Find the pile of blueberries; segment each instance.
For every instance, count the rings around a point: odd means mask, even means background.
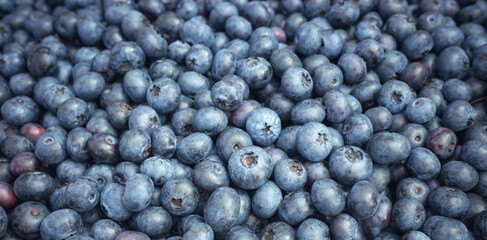
[[[487,239],[487,0],[53,0],[0,0],[0,238],[7,240],[25,239],[64,240],[210,240],[214,239],[235,240],[346,240],[376,239],[381,240],[457,240]]]

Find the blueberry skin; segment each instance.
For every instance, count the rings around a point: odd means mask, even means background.
[[[421,97],[416,99],[407,105],[406,110],[406,116],[410,122],[415,123],[423,124],[429,121],[435,116],[436,112],[436,106],[434,102],[428,98],[423,98]]]
[[[406,83],[396,80],[390,80],[383,84],[380,90],[378,95],[377,102],[380,106],[385,106],[392,114],[397,113],[401,111],[413,100],[412,93],[410,87]]]
[[[141,103],[146,101],[146,96],[147,90],[152,82],[152,80],[148,74],[141,70],[137,69],[134,69],[129,71],[124,75],[123,80],[123,87],[125,92],[132,101],[136,103]]]
[[[269,179],[272,173],[272,168],[269,154],[261,148],[256,146],[250,146],[238,150],[233,153],[232,154],[228,162],[228,173],[233,183],[239,187],[247,190],[259,188]]]
[[[71,129],[84,126],[87,122],[90,115],[87,104],[84,100],[77,98],[72,98],[65,101],[61,104],[57,110],[57,116],[59,119],[62,126],[68,129]]]
[[[140,231],[148,235],[153,237],[162,235],[168,233],[172,226],[173,222],[170,214],[161,207],[154,206],[150,206],[145,209],[135,214],[134,215],[130,222],[136,230]]]
[[[311,197],[309,192],[303,191],[297,191],[286,195],[279,206],[278,211],[279,218],[290,225],[295,226],[299,224],[303,221],[308,217],[314,214],[316,211],[311,201]],[[300,208],[296,208],[297,205]]]
[[[429,236],[431,240],[450,239],[469,239],[469,235],[467,227],[463,223],[458,220],[442,216],[435,215],[430,217],[424,222],[423,229],[424,233]]]
[[[88,141],[87,145],[88,151],[93,158],[94,163],[106,163],[110,164],[119,161],[119,153],[118,149],[119,140],[113,136],[106,134],[94,134]]]
[[[485,238],[486,230],[487,232],[486,225],[486,217],[487,215],[485,211],[476,216],[475,219],[473,229],[475,235],[480,238]]]
[[[441,164],[438,158],[435,154],[428,149],[423,147],[417,147],[412,149],[412,150],[407,161],[407,166],[412,175],[422,180],[427,180],[432,179],[437,177],[440,172]]]
[[[319,100],[313,99],[307,99],[299,102],[292,108],[291,113],[291,119],[294,124],[305,124],[309,122],[322,122],[325,118],[326,112]]]
[[[130,211],[124,206],[122,198],[125,190],[124,186],[116,183],[111,183],[105,186],[101,192],[100,199],[100,204],[103,212],[111,219],[115,221],[126,221],[132,216],[132,212]]]
[[[485,53],[480,53],[482,54],[478,54],[473,60],[472,66],[474,73],[475,76],[480,79],[485,81],[487,79],[485,76],[486,75],[485,67],[487,64],[487,54]]]
[[[374,67],[378,65],[384,59],[385,55],[385,51],[384,49],[379,42],[373,39],[367,39],[363,40],[358,43],[354,52],[357,55],[363,58],[368,68],[373,67]]]
[[[385,54],[381,64],[377,65],[374,69],[378,75],[382,83],[386,82],[393,79],[396,79],[399,74],[405,69],[408,63],[408,59],[402,52],[394,50],[388,50]]]
[[[180,104],[181,90],[179,86],[176,82],[171,79],[167,78],[163,78],[155,81],[147,88],[146,97],[148,105],[161,114],[166,114],[171,112],[175,110]]]
[[[223,49],[216,52],[216,53],[213,59],[213,62],[211,70],[212,74],[217,80],[221,79],[226,75],[232,74],[235,72],[236,68],[237,59],[234,53],[227,49]]]
[[[344,94],[337,90],[331,89],[325,93],[321,101],[326,111],[326,120],[331,123],[341,123],[350,116],[352,110],[347,99]]]
[[[47,75],[51,75],[55,71],[56,67],[57,57],[52,49],[48,47],[42,45],[37,47],[32,51],[29,54],[26,62],[27,68],[31,75],[35,77],[42,77]],[[6,72],[5,70],[1,72],[6,76],[13,75],[18,72],[12,73]],[[10,53],[10,57],[8,54],[4,54],[4,58],[14,57],[13,53]],[[5,61],[8,62],[15,63],[15,59],[8,59],[11,61]]]
[[[257,236],[253,231],[248,228],[244,226],[233,226],[225,235],[225,240],[235,240],[239,239],[246,240],[258,240]]]
[[[234,75],[227,75],[222,79],[214,84],[211,89],[211,99],[215,106],[225,111],[232,111],[238,108],[246,97],[244,96],[245,94],[244,90],[246,83],[240,78]]]
[[[410,143],[408,139],[402,135],[397,133],[390,133],[385,131],[377,133],[371,138],[367,144],[366,149],[373,161],[380,164],[398,163],[408,158],[411,152],[411,148]]]
[[[241,59],[237,61],[236,67],[235,74],[245,80],[249,86],[250,89],[258,89],[262,88],[268,84],[271,80],[273,75],[273,69],[271,65],[265,58],[259,57],[248,57],[250,58]]]
[[[121,199],[124,207],[130,211],[134,212],[138,212],[146,208],[150,203],[154,189],[154,185],[150,177],[144,174],[138,173],[133,176],[129,178],[125,184],[125,189]]]
[[[313,88],[313,81],[310,74],[304,68],[298,67],[289,67],[283,74],[281,80],[281,90],[285,96],[295,101],[299,101],[311,97]]]
[[[357,27],[354,32],[354,36],[360,41],[367,39],[379,40],[381,36],[381,32],[380,27],[374,22],[377,18],[370,16],[370,20],[364,19],[360,21],[357,25]]]
[[[228,118],[223,111],[215,107],[205,107],[200,109],[196,112],[192,118],[192,124],[195,130],[199,132],[203,132],[210,136],[215,136],[219,134],[224,131],[227,126],[228,122]]]
[[[295,35],[294,42],[296,46],[296,51],[301,54],[305,56],[309,56],[319,52],[322,41],[320,32],[322,30],[320,26],[311,22],[307,22],[300,25]]]
[[[333,144],[330,140],[331,136],[330,132],[326,126],[320,123],[315,122],[311,122],[303,125],[298,131],[296,135],[296,148],[299,153],[305,158],[310,161],[317,162],[324,160],[331,152]]]
[[[157,113],[154,109],[148,106],[144,105],[140,105],[136,107],[135,107],[131,113],[129,117],[128,122],[129,129],[140,129],[144,130],[148,132],[151,132],[162,124],[158,114]]]
[[[357,182],[361,180],[368,179],[372,171],[372,161],[369,155],[365,151],[358,147],[347,145],[337,149],[330,155],[329,160],[329,170],[331,175],[338,183],[350,186]]]
[[[40,226],[45,217],[46,217],[51,213],[48,208],[44,205],[38,202],[25,202],[18,205],[13,211],[9,217],[10,222],[12,229],[16,234],[24,239],[36,239],[40,238]],[[2,218],[6,219],[6,215],[4,211],[3,211]],[[4,231],[0,230],[0,235],[3,235]]]
[[[203,74],[207,73],[211,68],[213,60],[213,54],[210,49],[206,46],[201,44],[196,44],[191,47],[186,54],[185,61],[186,65],[188,66],[190,70]]]
[[[444,186],[445,187],[440,187],[430,193],[428,197],[428,204],[433,212],[433,213],[447,217],[455,218],[465,215],[470,205],[470,201],[466,194],[461,190],[457,188],[450,187]]]
[[[109,65],[112,71],[118,74],[124,74],[131,70],[141,68],[145,63],[145,55],[142,49],[134,42],[126,41],[122,41],[113,45],[110,51],[110,61]]]
[[[229,230],[236,222],[238,217],[240,205],[240,201],[239,196],[237,192],[231,188],[227,187],[220,187],[213,192],[209,197],[208,202],[204,210],[204,216],[205,222],[209,224],[215,232],[224,232]]]
[[[293,125],[282,129],[282,130],[276,142],[276,146],[287,154],[290,155],[297,155],[298,153],[296,146],[297,140],[296,136],[301,127],[301,126],[297,125]]]
[[[202,22],[194,19],[188,21],[184,23],[179,33],[181,40],[189,43],[194,46],[200,44],[209,47],[214,43],[215,39],[213,32],[209,26]]]
[[[445,184],[446,186],[450,186],[459,189],[463,191],[469,191],[473,189],[477,184],[479,180],[479,175],[476,169],[467,163],[462,161],[453,161],[443,164],[440,175],[439,176],[439,180]]]
[[[180,84],[181,91],[183,94],[191,97],[196,95],[199,92],[203,90],[207,90],[211,89],[209,80],[203,75],[199,73],[191,71],[186,71],[179,76],[178,81],[179,86]]]
[[[192,172],[192,178],[193,182],[199,189],[204,191],[211,192],[220,187],[226,187],[230,185],[230,180],[227,171],[222,163],[211,160],[209,158],[195,165]]]
[[[60,209],[62,210],[57,210],[49,214],[42,222],[40,228],[40,234],[43,239],[53,240],[58,239],[65,239],[71,236],[77,235],[82,233],[83,229],[83,222],[82,218],[79,214],[74,211],[70,209]]]
[[[95,179],[98,185],[99,189],[100,189],[104,188],[107,184],[112,183],[114,178],[115,172],[115,167],[111,165],[105,164],[93,164],[92,166],[88,168],[85,172],[85,177],[87,177]]]
[[[123,133],[120,140],[119,145],[120,155],[124,160],[129,161],[136,163],[140,163],[150,155],[151,151],[151,139],[148,133],[140,129],[130,129]]]
[[[437,53],[439,53],[444,49],[451,46],[460,46],[463,41],[464,41],[465,37],[465,35],[460,28],[453,26],[440,26],[433,30],[431,34],[432,38],[433,38],[434,44],[433,50]]]
[[[195,185],[190,181],[186,179],[182,178],[176,178],[168,181],[162,188],[160,197],[160,201],[163,207],[170,213],[177,216],[185,216],[193,213],[196,209],[199,203],[200,199],[200,195]]]
[[[349,83],[354,84],[360,83],[364,80],[365,76],[367,73],[367,68],[365,62],[362,58],[357,55],[353,53],[346,53],[341,56],[338,61],[337,66],[339,66],[344,74],[344,80]]]
[[[448,102],[452,102],[456,100],[462,100],[469,101],[472,99],[473,87],[468,84],[468,83],[463,81],[459,79],[454,78],[446,81],[443,86],[441,90],[445,98]]]
[[[461,159],[472,166],[476,169],[480,171],[482,171],[487,170],[487,161],[484,160],[487,158],[483,157],[487,154],[487,145],[484,143],[478,140],[469,140],[471,141],[466,141],[462,146],[460,151],[460,155],[459,155]]]
[[[314,239],[318,239],[329,240],[330,238],[330,232],[329,228],[324,222],[317,219],[311,218],[302,222],[299,226],[296,232],[297,238],[300,239],[307,240]]]
[[[246,128],[247,132],[255,143],[263,146],[267,146],[271,144],[276,141],[281,131],[281,122],[279,117],[276,112],[268,108],[261,107],[251,112],[247,119],[246,124]]]
[[[467,128],[472,126],[474,123],[474,117],[473,119],[474,110],[470,103],[464,100],[456,100],[448,105],[443,113],[442,122],[445,127],[447,127],[456,132],[461,131]]]
[[[177,145],[176,140],[176,136],[173,131],[169,126],[158,126],[151,134],[151,151],[153,155],[158,155],[165,158],[169,158],[173,156],[176,151],[176,147]]]
[[[98,204],[100,197],[100,192],[96,180],[91,178],[85,177],[80,177],[69,183],[65,193],[65,197],[67,202],[68,207],[80,213],[87,212],[95,208]]]
[[[15,156],[21,153],[26,152],[34,152],[35,148],[35,147],[30,140],[25,137],[14,134],[11,134],[4,138],[1,145],[0,146],[2,151],[3,157],[4,155],[7,159],[11,159]]]
[[[372,136],[373,134],[373,128],[372,124],[370,120],[366,115],[358,113],[353,113],[348,116],[343,123],[343,126],[341,130],[344,142],[348,145],[352,145],[360,147],[365,145]]]
[[[166,182],[175,177],[174,168],[169,160],[158,156],[154,156],[143,161],[140,166],[140,172],[150,177],[156,187],[163,186]]]
[[[392,122],[392,115],[389,110],[384,107],[380,106],[379,107],[369,108],[365,113],[365,114],[370,120],[373,126],[374,133],[375,132],[377,132],[382,131],[387,129],[391,126]]]
[[[392,218],[395,225],[398,229],[404,232],[415,230],[418,230],[423,224],[426,219],[426,211],[421,203],[417,199],[411,198],[404,198],[397,201],[394,205],[392,212]]]
[[[415,198],[418,200],[425,206],[427,205],[427,199],[430,192],[430,189],[427,184],[423,181],[419,179],[415,178],[404,178],[397,184],[396,191],[396,199],[398,200],[404,198]]]
[[[346,203],[346,198],[345,193],[341,185],[336,182],[332,179],[328,178],[324,178],[315,181],[312,186],[310,191],[311,195],[311,199],[314,206],[318,212],[324,216],[335,216],[339,214],[344,210]]]
[[[345,28],[351,25],[358,20],[358,19],[360,15],[360,10],[358,6],[349,2],[344,2],[342,3],[336,3],[332,5],[327,15],[327,19],[333,27],[338,28]]]
[[[252,140],[248,133],[238,128],[232,127],[228,127],[225,131],[220,134],[217,139],[216,144],[217,151],[219,155],[224,161],[228,161],[232,153],[241,148],[247,147],[248,146],[252,146],[253,144]]]
[[[155,61],[150,65],[149,70],[149,74],[152,79],[165,78],[169,78],[176,81],[180,75],[181,74],[181,70],[179,65],[174,61],[170,59],[162,59],[160,60]]]
[[[335,217],[330,224],[331,239],[365,239],[364,233],[363,233],[358,221],[350,215],[346,213],[342,213]]]
[[[156,58],[164,58],[167,54],[167,49],[168,45],[166,40],[152,27],[144,27],[137,31],[136,40],[137,44],[141,47],[147,57]]]
[[[275,214],[283,198],[281,190],[273,181],[268,181],[255,191],[252,197],[252,210],[255,215],[262,218],[269,218]]]
[[[65,148],[65,142],[66,138],[60,134],[52,133],[44,133],[38,140],[38,144],[36,144],[35,153],[38,159],[42,162],[48,164],[57,164],[63,161],[67,156]]]
[[[379,205],[376,212],[368,219],[362,222],[365,233],[370,237],[378,237],[382,230],[386,228],[390,224],[391,220],[391,214],[393,207],[391,202],[388,197],[381,194],[380,197]]]
[[[91,228],[91,232],[94,238],[103,240],[110,239],[115,239],[116,236],[122,232],[122,228],[115,222],[109,219],[101,219],[94,223],[92,227]]]
[[[324,63],[316,67],[313,71],[306,67],[306,61],[309,57],[305,59],[305,68],[312,74],[314,82],[315,82],[313,90],[315,94],[319,96],[323,96],[327,92],[333,89],[338,89],[342,85],[343,81],[343,74],[340,68],[334,64],[330,63]]]
[[[270,239],[294,239],[296,238],[294,229],[288,224],[284,222],[278,221],[274,222],[273,222],[266,225],[263,230],[258,233],[259,240],[260,239],[264,239],[268,236],[269,236],[273,237]]]
[[[206,223],[200,222],[199,223],[195,223],[188,231],[184,233],[183,238],[183,240],[197,239],[208,240],[214,239],[214,233],[212,227]]]
[[[366,180],[362,180],[354,184],[349,193],[347,197],[347,207],[350,213],[358,220],[364,220],[371,217],[376,212],[379,205],[380,200],[379,193],[375,186],[370,182]]]
[[[408,35],[403,42],[402,51],[409,59],[413,61],[421,58],[428,54],[433,48],[434,43],[433,39],[430,34],[426,31],[422,30],[418,30]]]
[[[470,62],[469,58],[463,49],[459,47],[453,46],[444,49],[438,56],[437,63],[437,73],[440,78],[445,80],[452,78],[457,78],[461,79],[466,76],[470,67]]]
[[[410,231],[406,233],[405,233],[402,238],[404,240],[431,240],[426,234],[420,231]]]
[[[289,159],[283,159],[278,161],[274,167],[274,171],[273,171],[275,183],[283,190],[287,192],[291,192],[296,191],[301,189],[305,186],[307,179],[307,172],[303,165],[299,162],[295,160]]]
[[[21,200],[26,201],[39,201],[46,200],[52,193],[55,189],[55,184],[54,180],[51,176],[44,172],[33,171],[24,173],[15,179],[13,186],[14,191],[16,196]]]
[[[320,40],[321,42],[320,49],[319,53],[322,54],[331,59],[333,59],[337,58],[342,50],[343,45],[343,41],[339,34],[339,33],[334,30],[330,29],[326,29],[322,31]]]
[[[270,57],[270,62],[272,66],[274,71],[277,76],[282,76],[283,73],[289,68],[293,66],[302,67],[302,63],[300,59],[291,49],[286,48],[282,48],[275,51],[274,51]]]
[[[176,154],[179,160],[184,163],[192,165],[204,159],[210,154],[213,147],[213,143],[211,139],[208,135],[201,133],[194,133],[182,139],[177,145]]]
[[[20,126],[30,122],[37,122],[40,114],[39,108],[37,104],[34,100],[27,96],[18,96],[11,98],[6,101],[2,104],[1,111],[1,115],[8,123],[13,125]]]

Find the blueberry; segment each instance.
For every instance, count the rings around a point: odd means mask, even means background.
[[[373,161],[376,163],[382,164],[399,163],[404,160],[407,159],[411,152],[411,147],[409,142],[407,138],[397,133],[390,133],[385,131],[377,133],[371,138],[367,144],[366,149]]]
[[[183,239],[196,239],[209,240],[214,239],[214,233],[212,227],[209,225],[203,222],[198,222],[200,223],[196,223],[183,235]]]
[[[39,108],[37,104],[34,100],[27,96],[18,96],[11,98],[3,103],[1,109],[1,115],[8,123],[13,125],[20,126],[30,122],[36,122],[39,117],[40,113]]]
[[[229,230],[236,222],[238,216],[240,205],[239,195],[236,191],[231,188],[227,187],[220,187],[213,192],[209,197],[207,205],[204,211],[204,217],[205,221],[213,228],[215,232],[223,232]]]
[[[146,97],[148,105],[153,108],[157,112],[162,114],[166,114],[173,111],[179,106],[180,102],[181,91],[179,85],[174,81],[170,79],[166,78],[162,78],[157,80],[150,84],[148,88],[147,87]]]
[[[62,210],[57,210],[49,214],[42,222],[40,228],[40,234],[43,239],[65,239],[71,236],[81,234],[83,230],[83,223],[82,218],[79,214],[72,210],[68,209],[60,209]]]
[[[205,134],[201,133],[194,133],[181,140],[177,146],[176,155],[180,161],[186,164],[194,164],[202,160],[207,157],[210,153],[213,147],[213,143],[210,137]]]
[[[245,80],[251,89],[257,89],[262,88],[271,81],[273,74],[273,69],[271,65],[265,58],[259,57],[250,57],[248,58],[243,58],[237,61],[236,67],[235,74]]]
[[[152,154],[157,155],[168,158],[172,157],[176,150],[176,137],[174,133],[169,126],[160,126],[155,129],[151,134],[151,148]]]
[[[297,101],[302,100],[311,96],[313,88],[313,81],[310,74],[303,68],[297,67],[289,67],[283,74],[281,80],[281,89],[286,96],[291,99]]]
[[[297,191],[289,194],[285,196],[278,208],[278,214],[280,219],[292,226],[296,226],[303,221],[308,217],[314,214],[316,211],[311,201],[310,193],[305,191]],[[298,208],[294,207],[296,206],[301,206]]]
[[[411,153],[407,161],[407,165],[408,169],[412,174],[414,176],[422,180],[427,180],[432,179],[438,176],[441,166],[440,162],[434,153],[429,150],[429,149],[421,147],[417,147],[412,149]]]
[[[250,230],[249,228],[242,226],[233,226],[225,235],[225,240],[234,240],[239,239],[252,240],[256,240],[258,239],[255,233]]]
[[[122,232],[122,228],[116,222],[109,219],[101,219],[94,223],[91,229],[92,236],[96,239],[114,239],[118,234]]]
[[[346,201],[345,193],[342,186],[331,179],[325,178],[324,179],[320,179],[314,182],[311,188],[311,198],[313,205],[319,213],[325,216],[335,216],[342,212],[345,207]]]
[[[348,118],[352,110],[348,101],[345,95],[339,91],[334,89],[331,89],[325,93],[321,101],[325,109],[326,113],[326,121],[333,123],[340,123],[344,121],[344,120]]]
[[[162,124],[161,123],[159,116],[156,111],[152,108],[148,106],[142,105],[138,105],[140,106],[135,107],[129,116],[128,123],[129,129],[141,129],[146,131],[151,132]]]
[[[121,41],[113,45],[110,51],[110,67],[115,73],[120,74],[124,74],[131,70],[140,68],[145,62],[145,55],[142,49],[134,42],[125,41]],[[127,14],[124,18],[130,15]]]
[[[388,197],[384,196],[385,195],[380,195],[379,205],[375,213],[368,219],[363,222],[363,227],[366,234],[371,237],[378,237],[384,228],[385,229],[389,225],[392,219],[392,214],[393,207],[391,202]]]
[[[215,190],[220,187],[228,187],[230,183],[229,176],[226,169],[222,164],[222,163],[211,160],[210,161],[210,157],[205,160],[195,165],[192,172],[192,178],[193,182],[199,189],[204,191],[211,192]]]
[[[333,145],[331,141],[331,133],[325,125],[318,123],[314,122],[310,122],[302,126],[298,131],[296,135],[296,148],[299,153],[308,160],[311,161],[316,162],[324,160],[331,152]]]
[[[418,230],[423,224],[426,219],[426,212],[422,204],[417,199],[413,198],[402,198],[395,203],[392,212],[392,218],[394,223],[397,228],[404,232],[414,230]]]
[[[232,154],[228,162],[228,173],[232,182],[241,188],[246,189],[256,189],[260,187],[268,180],[272,173],[272,169],[271,162],[269,154],[262,149],[256,146],[250,146],[238,150],[233,153]]]
[[[150,177],[142,173],[138,173],[127,179],[125,186],[124,192],[121,199],[123,206],[127,209],[134,212],[138,212],[146,208],[150,203],[151,198],[154,190],[154,186],[153,182]]]
[[[110,183],[101,191],[100,200],[100,205],[104,213],[111,219],[115,221],[126,221],[132,216],[132,212],[131,212],[124,206],[122,198],[125,190],[124,186],[116,183]]]
[[[232,153],[240,149],[248,146],[252,146],[252,140],[248,133],[238,128],[228,127],[225,131],[221,133],[217,139],[216,143],[216,147],[219,155],[224,161],[228,161]]]
[[[276,112],[268,108],[261,107],[251,112],[246,122],[246,129],[248,133],[252,139],[255,143],[260,145],[267,146],[271,144],[276,141],[281,131],[281,122],[279,117]]]
[[[10,217],[10,221],[13,231],[19,236],[25,239],[35,239],[40,237],[40,227],[42,222],[50,213],[49,209],[44,205],[38,202],[29,201],[19,204],[13,211]]]
[[[330,173],[335,180],[340,183],[345,185],[350,186],[357,182],[361,180],[368,179],[372,171],[372,161],[368,154],[365,151],[358,147],[346,145],[333,151],[329,158],[329,167]]]
[[[213,43],[215,38],[213,32],[209,26],[202,22],[197,20],[190,20],[185,22],[179,32],[181,40],[185,41],[193,45],[197,45],[201,44],[210,47]]]
[[[204,132],[206,134],[210,136],[215,136],[219,134],[224,131],[228,124],[228,120],[224,112],[218,108],[214,107],[205,107],[200,109],[196,112],[192,118],[192,125],[196,131],[200,132]]]
[[[442,216],[435,215],[430,217],[424,222],[423,229],[424,233],[429,236],[432,240],[447,239],[468,239],[468,230],[464,224],[458,220]]]
[[[395,13],[388,17],[384,25],[383,30],[387,33],[394,37],[394,39],[400,43],[406,39],[408,35],[416,31],[416,25],[414,21],[406,15],[401,13]],[[381,2],[387,2],[394,3],[389,0],[384,0]],[[405,2],[400,0],[398,3],[402,4]],[[426,30],[428,29],[423,29]]]
[[[444,186],[437,189],[431,192],[428,197],[428,204],[433,212],[434,213],[442,216],[454,218],[462,216],[466,213],[470,205],[470,202],[466,194],[461,190],[456,188]]]
[[[366,237],[363,232],[360,226],[358,221],[350,215],[346,213],[342,213],[337,216],[331,221],[330,225],[331,239],[351,239],[355,238],[360,239],[365,239]]]
[[[451,156],[454,152],[457,146],[457,137],[455,133],[451,129],[443,127],[439,127],[430,132],[427,139],[426,144],[427,148],[431,150],[440,159],[445,159]]]
[[[100,197],[100,192],[98,188],[98,183],[93,178],[80,177],[69,183],[65,193],[67,204],[70,208],[78,212],[86,212],[91,210],[95,208],[98,204]]]
[[[400,73],[406,68],[408,61],[407,57],[401,52],[393,49],[386,52],[383,59],[379,65],[374,68],[379,77],[382,83],[392,80],[397,79]]]
[[[448,105],[443,113],[442,122],[444,126],[449,128],[454,131],[458,132],[470,127],[474,124],[473,112],[474,110],[470,103],[464,100],[456,100]]]
[[[298,239],[313,239],[318,238],[326,240],[330,239],[330,232],[329,228],[324,222],[317,219],[311,218],[302,222],[299,227],[296,233]]]
[[[131,222],[136,230],[140,231],[150,236],[157,236],[168,233],[172,226],[173,221],[172,220],[171,215],[167,212],[161,207],[150,206],[137,213],[132,217]]]
[[[309,72],[313,74],[314,83],[315,81],[313,92],[319,96],[323,95],[327,92],[334,89],[338,89],[342,85],[343,81],[343,74],[340,68],[334,64],[330,63],[324,63],[316,67],[313,72],[310,67],[306,68],[306,59],[317,55],[313,55],[305,59],[304,64],[305,62],[305,67]]]
[[[343,137],[344,143],[348,145],[352,145],[360,147],[365,145],[370,138],[372,137],[373,133],[373,128],[372,124],[370,120],[366,115],[358,113],[352,113],[347,117],[343,123],[343,126],[341,130],[341,133]]]
[[[425,207],[427,203],[427,199],[430,192],[430,189],[426,183],[416,178],[404,178],[397,184],[396,189],[396,197],[398,200],[404,198],[415,198],[420,201]]]
[[[118,161],[119,155],[118,144],[119,146],[119,140],[113,136],[106,134],[96,134],[91,136],[87,143],[87,147],[88,151],[93,158],[96,163],[114,163]]]

